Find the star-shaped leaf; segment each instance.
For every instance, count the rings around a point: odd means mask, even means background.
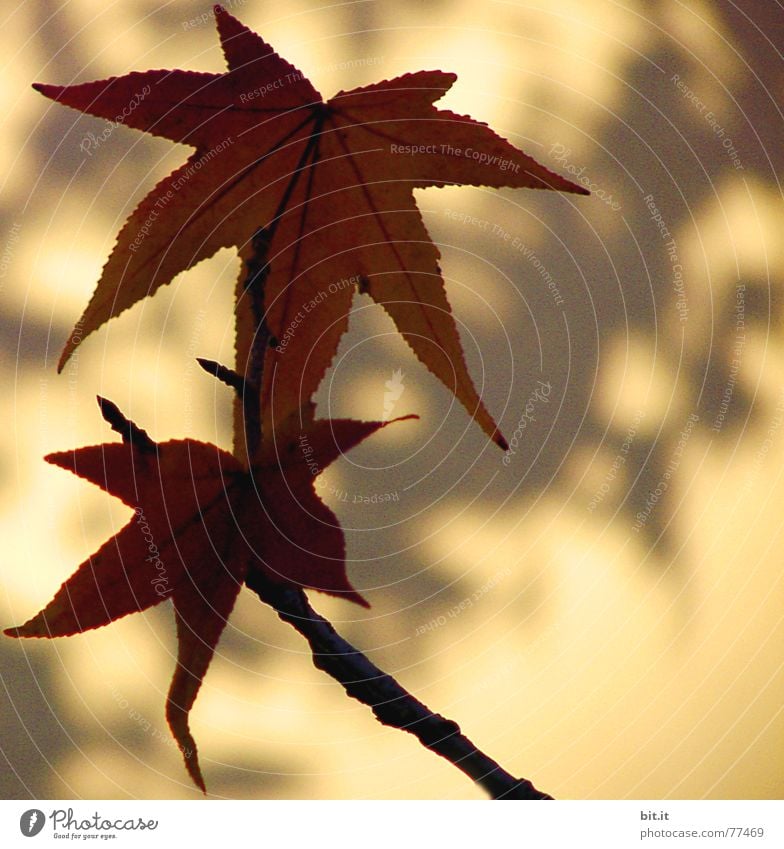
[[[233,456],[212,445],[188,439],[157,443],[120,413],[112,403],[99,398],[104,416],[123,437],[123,443],[110,443],[47,455],[46,460],[90,481],[135,509],[131,520],[68,578],[48,605],[24,625],[4,631],[19,638],[68,636],[105,625],[130,613],[143,611],[170,597],[174,606],[178,643],[178,661],[167,698],[166,717],[193,781],[206,792],[188,716],[241,587],[248,574],[259,571],[275,582],[320,590],[368,606],[346,576],[344,536],[334,515],[315,493],[313,480],[327,465],[387,423],[344,420],[314,420],[311,405],[289,419],[276,440],[264,446],[259,462],[249,471]]]
[[[432,106],[456,82],[454,73],[422,71],[338,94],[326,103],[305,76],[218,5],[214,11],[228,70],[222,74],[160,69],[72,86],[35,85],[46,96],[85,112],[196,148],[185,164],[154,187],[124,224],[92,298],[63,353],[60,368],[85,336],[224,246],[246,251],[255,238],[266,246],[262,301],[238,287],[237,371],[247,375],[253,339],[264,320],[271,336],[261,390],[264,425],[277,427],[309,400],[331,362],[347,323],[353,293],[359,288],[381,304],[418,357],[455,395],[499,446],[506,444],[479,397],[469,376],[439,267],[439,252],[429,236],[412,194],[416,187],[459,185],[553,189],[586,194],[584,189],[547,170],[480,122]]]

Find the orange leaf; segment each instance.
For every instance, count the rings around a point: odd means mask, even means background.
[[[344,538],[336,518],[315,494],[313,479],[339,456],[387,423],[344,420],[314,421],[310,404],[286,421],[277,440],[265,445],[260,462],[248,471],[236,458],[214,446],[189,439],[155,443],[109,402],[99,398],[104,415],[125,441],[52,454],[45,459],[101,487],[135,509],[132,520],[75,571],[45,608],[25,624],[5,631],[10,637],[64,637],[105,625],[130,613],[142,611],[171,596],[175,608],[179,656],[167,700],[166,717],[194,782],[205,791],[195,743],[189,729],[188,716],[241,586],[249,572],[261,570],[271,581],[329,592],[367,606],[346,576]]]
[[[276,428],[311,398],[333,357],[345,328],[353,294],[359,285],[385,309],[417,356],[456,396],[491,438],[506,446],[470,379],[439,267],[439,253],[428,234],[413,197],[413,188],[453,184],[542,188],[586,194],[585,190],[543,167],[481,123],[432,106],[456,82],[454,74],[426,70],[339,94],[325,103],[302,73],[280,57],[260,38],[217,5],[214,15],[229,70],[223,74],[155,70],[68,87],[35,85],[46,96],[77,109],[197,148],[186,163],[154,188],[125,222],[93,296],[60,359],[60,369],[82,338],[220,248],[234,246],[243,253],[260,230],[267,245],[267,272],[264,287],[265,322],[276,344],[267,350],[262,393],[263,422]],[[239,316],[237,341],[238,371],[246,375],[251,345],[260,323]],[[247,310],[238,291],[238,311]]]

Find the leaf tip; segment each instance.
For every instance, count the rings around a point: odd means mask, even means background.
[[[205,796],[207,795],[206,785],[200,768],[196,754],[195,747],[191,750],[185,749],[181,747],[181,751],[185,764],[186,770],[194,783]]]
[[[509,450],[509,445],[503,435],[497,430],[493,440],[502,450],[507,451]]]
[[[118,407],[108,399],[100,395],[96,395],[96,400],[103,418],[111,425],[113,421],[119,420],[118,419],[123,416]]]
[[[237,20],[222,4],[214,4],[212,8],[214,16],[216,21],[216,25],[220,28],[221,24]]]
[[[73,458],[76,452],[74,451],[65,451],[63,452],[52,452],[44,456],[43,460],[48,463],[54,465],[73,471],[74,467],[73,462],[74,464]]]
[[[114,431],[120,434],[124,443],[132,446],[140,452],[150,454],[156,454],[158,449],[157,443],[149,437],[147,433],[124,415],[114,403],[98,394],[96,397],[102,416]]]
[[[70,337],[60,356],[56,370],[58,374],[62,373],[63,369],[70,358],[76,346],[73,341],[74,337]]]
[[[61,91],[62,87],[49,84],[39,83],[31,83],[31,87],[37,92],[51,99],[57,99],[57,95]]]
[[[200,771],[197,767],[197,773],[191,772],[190,768],[186,766],[192,779],[197,786],[206,797],[207,793],[206,785]]]
[[[345,596],[347,600],[352,601],[356,603],[360,606],[366,609],[370,609],[371,605],[362,595],[352,588],[351,592]]]
[[[204,777],[201,773],[201,768],[199,765],[199,757],[196,751],[196,743],[188,730],[183,737],[178,737],[176,733],[174,735],[180,748],[185,765],[185,769],[193,782],[206,797],[207,794],[207,786],[204,781]]]
[[[177,707],[170,697],[167,702],[166,717],[173,736],[183,757],[185,767],[188,774],[194,783],[205,795],[207,794],[206,785],[200,768],[196,744],[189,728],[187,712]]]
[[[52,100],[58,101],[65,87],[41,83],[31,83],[32,87],[35,91]]]
[[[42,614],[39,614],[21,626],[11,627],[3,630],[4,635],[14,638],[50,638],[58,634],[52,634]]]

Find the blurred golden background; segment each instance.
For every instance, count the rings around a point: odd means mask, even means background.
[[[426,223],[443,256],[443,270],[474,380],[509,438],[539,385],[534,411],[507,461],[412,355],[377,306],[358,294],[351,329],[318,395],[320,414],[371,418],[415,412],[422,420],[388,429],[336,463],[317,485],[346,528],[352,579],[374,605],[368,612],[313,593],[312,602],[346,637],[433,709],[448,716],[503,766],[559,798],[782,798],[784,601],[781,515],[784,504],[784,352],[781,329],[784,211],[781,192],[784,23],[774,4],[663,0],[516,2],[462,0],[329,3],[236,1],[225,6],[307,74],[324,96],[413,70],[436,68],[457,72],[459,80],[440,105],[483,121],[552,169],[591,183],[592,198],[465,187],[417,192]],[[2,368],[0,623],[19,624],[41,608],[76,566],[129,518],[127,507],[42,460],[44,453],[113,439],[94,402],[96,393],[109,397],[156,439],[191,436],[231,446],[229,393],[197,368],[195,356],[232,361],[231,297],[239,260],[225,250],[90,337],[59,377],[54,365],[73,324],[86,304],[123,219],[154,184],[185,159],[187,149],[120,127],[91,147],[106,123],[53,104],[30,89],[32,81],[64,84],[164,66],[220,72],[224,66],[207,2],[33,0],[2,12],[0,272]],[[382,727],[312,665],[302,639],[248,592],[241,594],[191,717],[210,794],[228,798],[481,798],[469,781],[406,735]],[[171,610],[164,605],[88,634],[49,642],[0,639],[0,790],[4,798],[197,798],[162,716],[176,648]]]

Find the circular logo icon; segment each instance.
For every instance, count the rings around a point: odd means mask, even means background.
[[[30,837],[34,837],[40,833],[45,823],[45,817],[42,811],[38,809],[30,809],[22,814],[20,818],[20,829],[23,835]]]

